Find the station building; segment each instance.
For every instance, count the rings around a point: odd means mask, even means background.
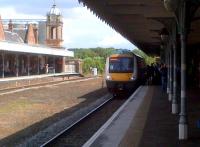
[[[76,72],[74,66],[72,69],[71,65],[66,65],[69,63],[68,59],[72,60],[74,55],[73,51],[69,51],[62,46],[63,38],[63,22],[61,13],[54,3],[49,12],[47,13],[46,20],[4,20],[0,18],[0,77],[4,78],[5,77],[13,77],[34,75],[51,73],[55,73]],[[75,61],[73,62],[78,64],[80,63]]]

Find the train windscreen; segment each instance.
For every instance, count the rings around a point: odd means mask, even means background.
[[[134,58],[126,57],[111,57],[109,61],[109,72],[112,73],[132,73],[134,68],[133,59]]]

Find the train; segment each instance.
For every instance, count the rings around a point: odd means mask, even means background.
[[[116,50],[106,59],[105,72],[105,78],[106,84],[108,91],[114,94],[116,94],[127,91],[130,92],[132,92],[138,85],[146,83],[145,82],[145,65],[144,58],[143,58],[140,56],[135,54],[131,51],[127,50]]]

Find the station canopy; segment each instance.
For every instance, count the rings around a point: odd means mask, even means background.
[[[88,7],[91,11],[97,15],[97,17],[104,21],[122,35],[144,52],[148,54],[160,54],[160,47],[162,42],[160,38],[160,33],[162,29],[174,22],[176,23],[175,19],[174,14],[166,10],[163,3],[163,0],[78,0]],[[200,43],[200,28],[199,30],[200,22],[198,18],[200,18],[200,10],[198,9],[195,14],[194,19],[191,26],[190,33],[188,39],[188,43],[194,45]]]

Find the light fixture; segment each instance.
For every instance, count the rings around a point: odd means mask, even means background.
[[[164,45],[162,43],[160,46],[161,51],[162,50],[164,49]]]
[[[164,1],[164,5],[167,10],[171,12],[175,12],[178,6],[179,2],[179,0],[162,0]]]
[[[163,28],[160,33],[161,40],[164,42],[166,42],[168,40],[169,34],[168,30],[165,28]]]

